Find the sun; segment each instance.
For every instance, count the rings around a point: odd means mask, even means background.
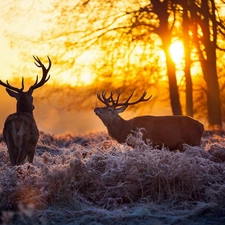
[[[85,69],[80,76],[78,81],[78,85],[89,85],[93,83],[95,78],[95,77],[90,70],[86,69]]]
[[[172,57],[172,60],[175,62],[173,63],[179,64],[183,61],[184,57],[184,47],[182,42],[180,41],[177,41],[173,42],[170,46],[170,53]]]

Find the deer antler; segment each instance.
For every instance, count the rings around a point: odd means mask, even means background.
[[[9,84],[8,80],[5,82],[7,83],[5,83],[0,80],[0,85],[1,85],[7,88],[8,89],[13,90],[19,93],[20,92],[22,92],[24,88],[24,78],[22,78],[22,87],[20,89],[12,86]]]
[[[107,106],[110,107],[110,104],[111,100],[110,100],[112,97],[113,93],[112,91],[110,97],[106,98],[106,93],[104,90],[100,96],[100,93],[97,93],[97,96],[100,101]]]
[[[117,106],[125,106],[134,105],[140,102],[148,101],[152,96],[152,95],[145,99],[145,97],[147,93],[148,92],[144,91],[141,97],[137,100],[133,102],[129,102],[129,101],[133,95],[134,93],[134,91],[133,91],[126,101],[124,103],[120,103],[116,102],[117,104]],[[121,94],[119,94],[118,99],[120,95]]]
[[[98,99],[104,104],[108,107],[117,108],[115,107],[125,106],[126,108],[130,105],[134,105],[140,102],[148,101],[152,96],[152,95],[149,97],[145,99],[147,93],[145,90],[141,97],[137,100],[133,102],[129,102],[132,97],[134,93],[134,90],[124,103],[119,103],[119,101],[121,93],[119,93],[116,99],[117,100],[113,99],[114,92],[111,92],[109,97],[107,99],[106,94],[105,90],[101,95],[100,95],[98,92],[97,95]]]
[[[33,56],[33,58],[34,58],[36,62],[34,62],[36,66],[42,68],[42,72],[43,72],[41,80],[38,83],[38,76],[37,74],[36,81],[33,86],[31,86],[29,90],[30,90],[34,91],[33,90],[38,88],[42,86],[49,80],[50,76],[50,74],[47,78],[47,75],[51,67],[51,61],[49,57],[47,56],[49,63],[47,70],[46,68],[39,58],[38,56]]]

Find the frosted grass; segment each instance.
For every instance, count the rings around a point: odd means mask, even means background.
[[[1,223],[6,224],[102,224],[144,224],[197,224],[225,224],[225,137],[223,133],[207,132],[202,139],[202,147],[191,147],[185,144],[185,152],[170,152],[166,148],[154,149],[149,141],[148,145],[141,140],[141,132],[129,137],[127,141],[137,145],[134,149],[125,144],[120,144],[109,138],[106,133],[94,133],[81,136],[72,135],[54,136],[41,132],[33,165],[26,163],[19,166],[11,167],[9,161],[6,145],[2,140],[0,144],[0,199]]]

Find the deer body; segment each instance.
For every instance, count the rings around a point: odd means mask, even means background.
[[[24,81],[22,78],[22,88],[19,89],[10,85],[7,80],[6,84],[0,80],[0,85],[6,87],[6,90],[10,96],[16,98],[17,102],[17,112],[8,116],[5,122],[3,132],[3,136],[7,146],[10,159],[12,165],[18,165],[22,163],[27,157],[29,163],[32,163],[34,157],[36,145],[39,137],[39,132],[35,120],[33,116],[33,110],[34,110],[32,93],[36,89],[42,86],[49,80],[50,76],[46,77],[51,66],[51,61],[48,57],[49,63],[47,70],[43,65],[38,57],[34,57],[37,66],[42,68],[43,74],[42,78],[38,83],[38,76],[35,83],[35,84],[30,87],[28,91],[24,92]]]
[[[32,163],[33,161],[34,156],[35,152],[35,148],[39,137],[39,134],[37,126],[35,121],[32,115],[28,113],[16,113],[9,115],[6,120],[4,125],[3,134],[5,140],[9,151],[10,160],[12,165],[17,165],[21,164],[28,156],[28,162]]]
[[[157,146],[162,147],[163,145],[171,150],[175,150],[178,149],[182,151],[184,143],[194,146],[200,146],[201,137],[204,129],[203,125],[198,121],[190,117],[186,116],[140,116],[129,120],[125,120],[118,115],[118,113],[122,112],[126,109],[129,104],[128,102],[131,97],[124,103],[118,103],[119,99],[118,96],[116,101],[112,99],[113,94],[108,98],[105,97],[105,93],[103,93],[102,98],[98,95],[102,102],[106,102],[106,107],[99,108],[95,108],[95,113],[102,121],[107,128],[109,135],[120,143],[124,143],[126,140],[128,135],[136,131],[140,128],[142,128],[143,138],[146,142],[147,138],[151,141],[153,146]],[[144,99],[145,93],[139,100],[130,104],[135,104],[141,101],[146,101],[150,99]],[[114,108],[118,106],[123,106],[120,108]],[[112,106],[108,105],[112,102]]]

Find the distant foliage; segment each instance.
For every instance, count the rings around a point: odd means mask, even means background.
[[[135,142],[137,146],[133,149],[126,144],[120,144],[109,138],[106,133],[94,133],[78,137],[70,135],[54,136],[41,132],[37,147],[35,159],[32,165],[26,164],[19,166],[11,167],[5,143],[1,139],[0,146],[0,200],[1,221],[5,224],[17,224],[21,223],[28,224],[48,224],[50,218],[54,215],[54,220],[66,223],[65,218],[72,218],[76,216],[77,220],[89,223],[91,219],[99,217],[105,223],[109,215],[113,216],[114,223],[117,219],[115,212],[121,209],[121,225],[124,218],[123,213],[131,208],[145,204],[149,209],[148,213],[152,212],[151,204],[156,204],[153,210],[157,210],[156,205],[160,203],[170,202],[174,207],[179,205],[180,209],[187,210],[194,207],[202,209],[219,207],[221,211],[225,206],[225,147],[224,134],[214,134],[206,133],[203,139],[203,147],[192,147],[185,145],[185,153],[171,152],[164,148],[160,150],[156,149],[142,141],[139,133],[128,137],[128,141]],[[55,209],[61,210],[57,215]],[[97,224],[96,220],[93,224]]]

